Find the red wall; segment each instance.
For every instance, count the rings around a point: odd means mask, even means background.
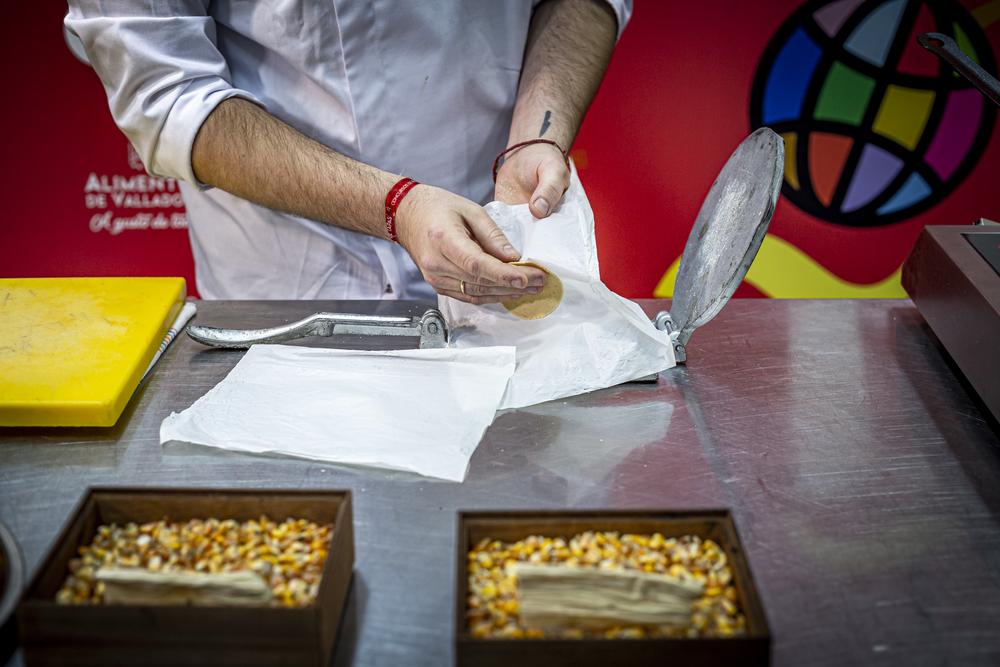
[[[730,153],[751,130],[748,105],[756,66],[777,28],[803,1],[709,0],[701,3],[636,0],[634,16],[619,44],[603,86],[588,115],[574,150],[580,172],[595,210],[603,278],[610,288],[628,297],[648,297],[668,267],[679,255],[703,198]],[[90,173],[109,182],[117,176],[127,180],[144,173],[129,165],[126,140],[112,123],[102,87],[93,71],[73,57],[63,41],[61,22],[66,6],[60,2],[12,3],[0,27],[0,51],[7,66],[3,118],[5,157],[1,165],[5,204],[0,245],[0,277],[178,275],[187,278],[190,293],[196,293],[183,211],[169,195],[170,183],[142,198],[99,201],[85,193]],[[995,191],[1000,168],[1000,142],[995,131],[977,167],[953,193],[928,211],[896,224],[871,228],[842,227],[813,218],[783,199],[770,229],[837,276],[852,283],[874,283],[898,269],[923,224],[968,224],[979,216],[1000,220],[1000,200]],[[118,230],[103,227],[101,214],[116,220],[147,214],[147,228]],[[985,29],[995,53],[1000,52],[999,20]],[[964,0],[970,10],[984,4],[983,0]],[[745,284],[738,295],[760,294]]]
[[[187,279],[189,293],[194,293],[194,269],[186,229],[160,229],[128,230],[114,234],[106,229],[91,230],[91,219],[110,210],[114,218],[148,214],[153,218],[161,211],[168,220],[173,212],[183,214],[183,207],[152,208],[133,201],[141,208],[117,207],[108,194],[108,209],[88,208],[85,190],[91,172],[111,180],[116,174],[127,179],[145,174],[128,166],[127,141],[111,119],[104,90],[92,69],[75,58],[64,43],[62,24],[67,4],[48,0],[41,2],[10,3],[0,24],[0,54],[6,66],[4,80],[6,92],[2,107],[5,155],[0,167],[6,209],[0,222],[0,277],[133,276],[181,276]]]

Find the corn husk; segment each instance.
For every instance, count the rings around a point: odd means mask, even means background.
[[[703,594],[704,588],[700,583],[663,574],[621,569],[601,569],[517,563],[517,570],[520,619],[526,627],[547,628],[571,626],[597,630],[619,625],[661,626],[685,627],[691,624],[692,602]]]
[[[275,601],[274,594],[264,579],[254,572],[244,571],[220,573],[170,572],[154,571],[138,568],[102,568],[95,573],[95,580],[104,583],[104,604],[151,605],[236,606],[268,606]]]

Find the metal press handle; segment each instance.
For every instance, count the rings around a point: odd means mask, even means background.
[[[200,326],[189,326],[186,334],[199,343],[213,347],[243,349],[255,344],[271,344],[285,342],[313,335],[324,336],[351,334],[382,336],[420,336],[420,349],[447,347],[447,332],[441,312],[431,308],[419,318],[335,313],[317,313],[294,323],[265,329],[223,329]]]
[[[949,36],[939,33],[926,33],[918,36],[918,41],[922,47],[933,53],[946,62],[980,89],[984,95],[1000,107],[1000,82],[986,71],[959,48],[956,42]]]

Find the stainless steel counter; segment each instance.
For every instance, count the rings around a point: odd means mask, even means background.
[[[157,438],[161,419],[187,407],[224,377],[243,353],[202,348],[182,335],[167,352],[112,429],[0,429],[0,516],[16,533],[32,571],[87,485],[154,485],[230,487],[351,488],[355,494],[356,574],[336,663],[359,665],[446,665],[451,663],[455,511],[480,508],[732,508],[772,628],[774,665],[909,664],[1000,664],[1000,444],[931,342],[925,324],[909,301],[809,301],[735,300],[691,339],[688,365],[663,373],[658,386],[630,385],[502,414],[486,433],[463,484],[440,482],[404,474],[342,468],[293,460],[211,455],[205,452],[164,451]],[[197,323],[218,326],[268,326],[321,310],[406,314],[422,312],[424,303],[200,302]],[[665,307],[664,302],[643,301],[649,315]]]

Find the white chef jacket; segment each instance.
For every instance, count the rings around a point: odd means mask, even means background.
[[[391,242],[271,210],[200,183],[191,169],[191,149],[198,128],[218,103],[235,95],[255,102],[305,135],[351,158],[486,203],[492,196],[492,159],[506,146],[534,0],[70,0],[65,26],[79,37],[106,90],[113,118],[137,149],[150,175],[179,178],[186,205],[199,294],[208,299],[335,299],[434,298],[434,293],[403,248]],[[607,0],[618,17],[619,36],[631,15],[631,0]]]

